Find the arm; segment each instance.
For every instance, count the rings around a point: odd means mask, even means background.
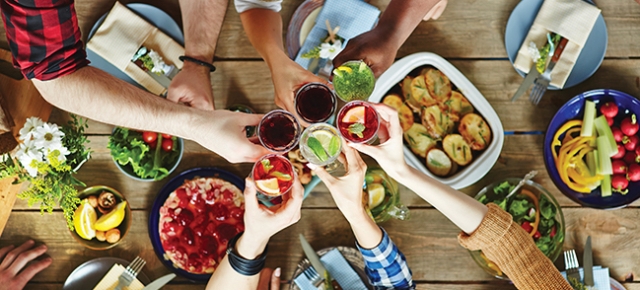
[[[213,61],[217,41],[222,25],[225,16],[228,0],[202,0],[198,1],[190,0],[180,0],[182,18],[184,22],[185,40],[185,55],[209,63]],[[186,60],[180,73],[174,77],[168,91],[167,98],[172,101],[186,103],[193,107],[210,110],[214,109],[213,94],[211,88],[210,72],[208,68]]]

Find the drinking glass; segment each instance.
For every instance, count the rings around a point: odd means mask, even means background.
[[[274,154],[267,154],[259,159],[254,165],[251,174],[259,193],[263,195],[270,201],[290,191],[295,178],[295,173],[291,162],[286,158],[280,155]]]
[[[329,87],[321,83],[313,82],[315,83],[308,83],[301,87],[297,92],[294,100],[294,104],[298,116],[307,123],[319,123],[324,122],[331,118],[335,111],[337,103],[336,96]]]
[[[318,123],[308,126],[303,132],[300,140],[300,152],[307,161],[318,166],[326,166],[326,170],[333,170],[339,166],[337,159],[340,154],[342,147],[342,140],[336,128],[326,123]]]
[[[336,93],[339,98],[346,102],[357,100],[366,100],[373,92],[375,85],[375,77],[372,71],[363,60],[352,60],[344,63],[333,70],[333,84]]]
[[[289,151],[295,147],[298,143],[301,131],[301,127],[294,115],[286,111],[278,109],[267,113],[262,119],[258,125],[257,132],[258,138],[261,144],[266,148],[277,153],[284,153]]]
[[[348,141],[355,143],[373,143],[376,139],[379,128],[380,122],[379,116],[374,107],[368,102],[358,100],[349,102],[342,107],[337,116],[336,122],[339,133]]]

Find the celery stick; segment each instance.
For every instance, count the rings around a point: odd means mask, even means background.
[[[608,151],[600,154],[606,153],[610,157],[617,153],[617,145],[612,133],[611,129],[608,124],[605,116],[603,115],[596,118],[594,123],[596,128],[598,132],[598,138],[605,137],[609,146],[607,148]],[[598,141],[597,145],[599,150],[603,150],[600,148],[600,144]]]
[[[594,138],[588,141],[588,145],[593,148],[596,148],[596,139]],[[597,137],[597,131],[595,126],[596,125],[592,126],[592,137]],[[596,155],[597,157],[597,154]]]
[[[611,196],[612,192],[611,175],[604,175],[603,179],[601,183],[601,196],[604,197]]]
[[[594,102],[590,101],[586,101],[585,103],[584,112],[583,123],[581,128],[581,132],[580,136],[584,137],[588,137],[592,136],[592,135],[596,113],[596,107]]]
[[[598,173],[604,175],[609,175],[613,174],[611,161],[610,156],[606,153],[610,150],[608,141],[606,136],[597,137],[598,158],[599,158],[598,162],[600,166]]]
[[[586,155],[586,163],[590,173],[590,177],[591,175],[592,177],[596,175],[596,154],[597,150],[593,150],[595,151],[588,152]]]

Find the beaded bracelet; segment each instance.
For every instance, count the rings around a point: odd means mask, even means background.
[[[242,275],[248,276],[252,276],[258,274],[264,268],[268,247],[265,247],[264,252],[253,260],[246,259],[242,257],[238,254],[234,252],[234,250],[237,240],[241,237],[244,232],[241,232],[229,241],[227,247],[227,253],[231,267],[238,273]]]
[[[183,55],[179,57],[179,60],[184,61],[182,62],[187,61],[195,63],[201,66],[204,66],[209,68],[210,72],[214,72],[216,69],[216,67],[215,66],[211,64],[189,56],[188,56]]]

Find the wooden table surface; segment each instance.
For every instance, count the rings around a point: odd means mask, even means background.
[[[500,158],[482,180],[462,191],[472,195],[487,184],[508,176],[519,177],[534,169],[541,172],[534,180],[549,190],[561,204],[567,227],[565,249],[575,248],[581,254],[586,237],[592,235],[595,265],[609,266],[612,278],[624,282],[626,289],[640,289],[640,232],[640,201],[624,209],[605,211],[581,207],[559,192],[547,176],[542,157],[542,143],[546,127],[557,109],[573,96],[590,89],[613,88],[640,97],[640,5],[632,0],[596,0],[606,21],[609,39],[605,61],[594,75],[578,86],[560,91],[549,91],[538,106],[532,106],[525,96],[513,104],[510,99],[522,80],[508,61],[503,40],[507,19],[519,0],[451,0],[440,20],[421,23],[398,53],[398,58],[419,51],[431,51],[448,59],[478,88],[499,115],[507,135]],[[59,289],[74,268],[93,258],[111,256],[131,259],[138,254],[148,261],[144,271],[152,280],[169,272],[155,255],[148,236],[147,223],[150,208],[158,191],[166,181],[147,183],[134,181],[118,171],[112,161],[106,146],[111,126],[92,122],[88,131],[94,153],[91,160],[82,167],[77,177],[89,185],[110,185],[126,195],[133,210],[133,220],[131,230],[121,244],[108,251],[95,251],[84,248],[70,236],[60,211],[42,217],[37,208],[29,208],[24,200],[17,202],[0,242],[0,246],[21,243],[30,237],[47,244],[54,264],[33,279],[29,289]],[[406,188],[401,188],[402,202],[412,210],[410,221],[390,221],[382,224],[406,256],[419,289],[515,289],[512,285],[489,276],[475,264],[465,249],[458,245],[456,238],[458,229],[435,209]],[[216,53],[218,70],[211,76],[217,109],[233,103],[246,103],[262,113],[274,109],[273,90],[268,68],[250,44],[243,31],[238,15],[230,3]],[[267,267],[283,267],[283,279],[290,278],[296,265],[304,256],[296,234],[303,233],[315,249],[339,245],[354,246],[354,238],[347,223],[335,206],[325,186],[320,184],[304,202],[301,221],[271,238]],[[215,166],[245,177],[252,164],[231,164],[193,142],[187,140],[184,157],[174,175],[187,169],[200,166]],[[114,0],[76,0],[76,7],[83,35],[87,34],[94,22],[112,6]],[[145,1],[159,7],[181,23],[178,0]],[[302,0],[286,0],[281,13],[285,26]],[[165,289],[203,289],[204,285],[194,285],[183,279],[177,279]],[[67,117],[66,112],[54,111],[51,121],[61,122]],[[375,0],[370,2],[383,10],[390,0]],[[563,269],[561,258],[555,263]]]

